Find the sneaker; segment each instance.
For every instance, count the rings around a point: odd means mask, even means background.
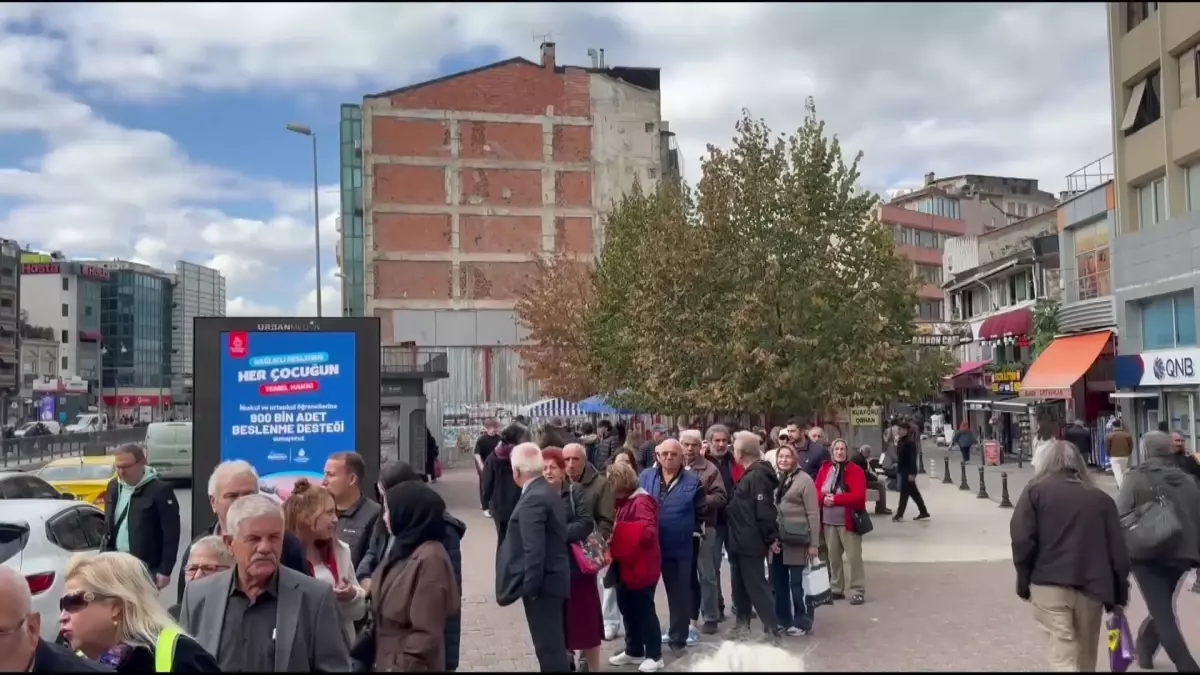
[[[786,634],[791,637],[806,636],[810,634],[810,631],[802,628],[796,627],[790,627],[786,629]]]
[[[661,643],[665,645],[670,643],[668,642],[670,642],[668,633],[664,632],[661,636]]]
[[[646,660],[641,658],[631,656],[623,651],[612,656],[608,660],[608,664],[615,666],[623,666],[639,664]]]
[[[652,673],[656,672],[660,669],[665,667],[665,663],[662,659],[654,660],[647,658],[642,661],[638,668],[638,671],[644,673]]]
[[[610,641],[614,640],[617,636],[617,631],[616,627],[611,626],[607,626],[604,630],[604,641]]]
[[[686,642],[687,646],[694,646],[700,642],[700,634],[698,630],[693,626],[689,627],[688,636]]]
[[[918,514],[914,519],[916,521],[921,521],[930,519],[930,514],[928,513]]]
[[[700,632],[705,635],[715,635],[718,631],[718,622],[714,621],[705,621],[701,627]]]
[[[483,513],[484,517],[489,518],[493,517],[492,516],[490,510],[485,508],[484,510],[483,508]]]

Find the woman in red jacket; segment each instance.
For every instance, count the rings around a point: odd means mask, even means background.
[[[626,644],[624,651],[610,658],[609,663],[616,666],[637,665],[640,672],[651,673],[663,668],[661,629],[654,602],[654,596],[661,571],[661,554],[658,537],[658,504],[655,498],[638,486],[638,477],[633,468],[623,463],[614,463],[608,467],[607,478],[615,503],[614,529],[610,543],[611,564],[605,580],[605,588],[615,588],[618,608],[623,618]]]
[[[826,462],[819,470],[816,482],[820,504],[822,528],[828,550],[831,594],[835,598],[844,598],[848,588],[851,606],[865,603],[865,584],[862,555],[862,536],[855,532],[853,514],[857,511],[865,512],[867,492],[865,472],[849,459],[848,444],[842,439],[837,439],[829,446],[832,460]],[[845,579],[845,567],[849,565],[849,580]]]

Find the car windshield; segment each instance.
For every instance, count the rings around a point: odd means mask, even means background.
[[[32,428],[38,424],[37,420],[36,421],[28,422],[22,425],[18,430],[28,430]]]
[[[48,482],[78,481],[85,480],[109,480],[114,474],[114,469],[112,465],[100,464],[73,464],[69,465],[47,466],[38,472],[37,476]]]
[[[78,425],[86,425],[90,424],[96,420],[96,416],[91,414],[81,414],[74,420],[73,424]]]

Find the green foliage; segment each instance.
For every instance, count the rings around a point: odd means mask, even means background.
[[[1060,305],[1057,300],[1050,298],[1042,298],[1037,301],[1034,308],[1033,331],[1033,355],[1035,359],[1051,344],[1059,333],[1059,315]]]

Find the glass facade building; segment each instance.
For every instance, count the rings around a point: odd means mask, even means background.
[[[102,377],[105,389],[140,388],[170,390],[172,286],[170,278],[160,272],[131,263],[104,266],[110,270],[110,279],[101,286],[101,328],[104,338]]]
[[[361,105],[343,104],[341,108],[340,133],[340,236],[338,262],[342,275],[342,303],[344,316],[363,316],[365,311],[364,235],[362,189],[363,183],[362,112]]]
[[[172,398],[176,405],[190,403],[192,395],[194,323],[196,317],[221,317],[226,315],[226,281],[218,270],[186,261],[178,261],[173,275],[171,333],[172,342],[171,365],[172,380],[171,385]]]

